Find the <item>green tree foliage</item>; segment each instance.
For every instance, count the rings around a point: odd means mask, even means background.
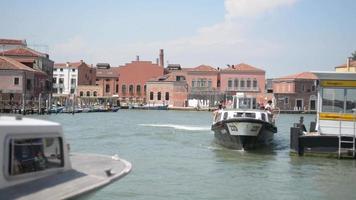
[[[356,51],[355,51],[351,54],[352,56],[351,55],[352,60],[356,60]]]

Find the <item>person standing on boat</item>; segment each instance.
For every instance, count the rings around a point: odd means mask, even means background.
[[[269,112],[270,113],[272,113],[273,108],[272,103],[271,99],[270,101],[269,99],[265,107],[265,110]]]

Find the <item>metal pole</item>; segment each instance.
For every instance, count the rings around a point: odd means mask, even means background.
[[[41,112],[41,98],[42,94],[40,93],[39,92],[38,106],[38,113],[40,116]]]

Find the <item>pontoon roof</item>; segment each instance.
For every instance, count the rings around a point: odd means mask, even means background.
[[[350,72],[343,72],[325,71],[313,71],[312,73],[316,75],[317,76],[319,80],[356,80],[356,73]]]

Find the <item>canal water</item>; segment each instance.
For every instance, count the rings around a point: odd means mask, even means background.
[[[112,155],[116,154],[133,163],[133,169],[131,173],[119,181],[81,198],[93,200],[130,199],[136,200],[199,199],[222,199],[226,200],[245,199],[279,199],[283,200],[288,199],[356,199],[356,163],[352,160],[342,160],[323,158],[289,156],[289,129],[293,123],[298,121],[300,115],[281,115],[278,120],[278,132],[275,136],[274,143],[271,147],[252,152],[246,152],[226,149],[214,144],[214,135],[210,129],[212,113],[206,112],[162,111],[121,110],[116,113],[84,113],[72,115],[68,114],[62,114],[39,117],[58,122],[63,125],[65,134],[71,146],[71,151],[76,152],[98,153]],[[304,115],[307,124],[314,119],[315,115]]]

